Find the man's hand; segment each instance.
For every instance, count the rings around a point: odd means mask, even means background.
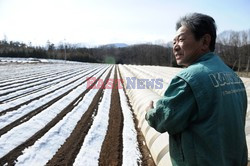
[[[150,111],[149,110],[154,108],[153,103],[153,101],[150,101],[149,105],[146,107],[146,112]]]

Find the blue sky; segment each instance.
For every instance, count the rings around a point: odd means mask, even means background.
[[[0,41],[7,37],[7,40],[20,41],[27,43],[31,42],[34,45],[45,45],[48,40],[56,44],[61,42],[74,43],[82,43],[87,46],[95,46],[110,43],[123,43],[132,44],[149,42],[154,43],[165,43],[171,41],[175,33],[175,24],[178,19],[187,13],[194,12],[199,12],[210,15],[215,19],[219,33],[225,30],[246,30],[250,29],[250,0],[244,0],[170,0],[93,0],[0,0]]]

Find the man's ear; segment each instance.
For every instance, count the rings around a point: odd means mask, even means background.
[[[205,51],[209,50],[210,42],[211,44],[211,36],[209,34],[205,34],[202,38],[202,49]]]

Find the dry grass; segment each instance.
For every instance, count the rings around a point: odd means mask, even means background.
[[[239,75],[237,76],[244,77],[250,78],[250,72],[235,72]]]

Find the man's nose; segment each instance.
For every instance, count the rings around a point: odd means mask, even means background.
[[[173,46],[173,51],[176,51],[180,50],[180,47],[177,41]]]

